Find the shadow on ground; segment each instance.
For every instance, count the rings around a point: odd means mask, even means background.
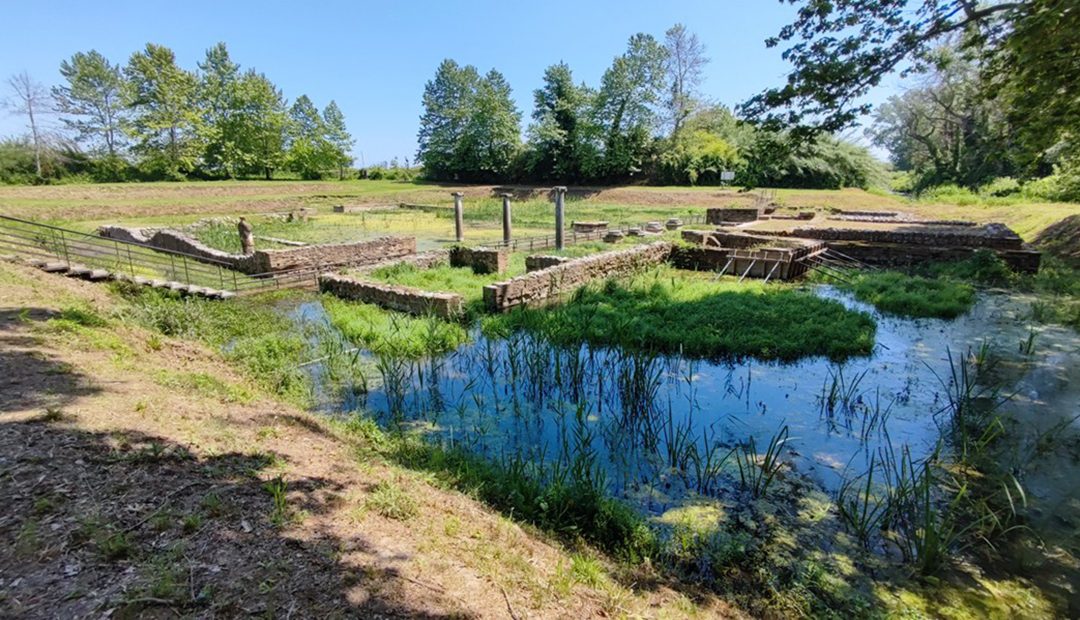
[[[343,557],[377,557],[379,544],[360,535],[345,539],[308,525],[299,533],[288,525],[298,519],[313,519],[340,505],[342,490],[329,480],[314,478],[286,480],[284,508],[275,502],[275,455],[230,453],[199,459],[182,446],[159,437],[131,432],[102,434],[71,428],[66,420],[0,423],[0,496],[6,499],[0,522],[0,615],[7,617],[84,617],[111,612],[113,618],[182,616],[343,617],[443,617],[449,597],[442,591],[403,587],[414,581],[392,569],[395,558],[380,558],[380,563],[348,565]]]

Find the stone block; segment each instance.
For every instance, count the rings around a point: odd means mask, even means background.
[[[377,305],[384,308],[421,316],[431,314],[446,319],[451,319],[461,316],[464,310],[464,300],[459,294],[432,292],[409,287],[363,281],[332,273],[320,275],[318,279],[320,290],[342,298]]]
[[[455,246],[449,250],[449,259],[451,267],[467,267],[477,274],[498,274],[503,273],[508,269],[509,250],[505,248],[469,248],[461,246]]]

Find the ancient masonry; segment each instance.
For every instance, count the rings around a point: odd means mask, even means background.
[[[208,247],[192,237],[176,231],[105,226],[98,228],[98,234],[103,237],[136,243],[150,247],[184,253],[194,258],[217,264],[225,264],[238,271],[251,275],[267,274],[305,268],[319,268],[354,265],[362,265],[387,259],[415,254],[416,240],[412,237],[382,237],[362,242],[317,245],[271,250],[257,250],[251,255],[233,254]]]
[[[722,274],[770,280],[790,280],[803,276],[810,267],[813,259],[827,251],[826,243],[820,241],[797,239],[788,239],[742,233],[683,230],[682,235],[683,240],[695,245],[674,247],[669,261],[676,267],[682,269],[713,271]]]
[[[505,248],[496,249],[488,248],[470,248],[462,246],[455,246],[449,250],[449,261],[451,267],[467,267],[477,274],[501,274],[507,270],[509,259],[509,250]]]
[[[426,291],[416,288],[363,281],[338,274],[321,274],[318,279],[320,290],[345,299],[374,304],[386,308],[416,315],[424,315],[431,314],[446,319],[458,317],[463,313],[465,303],[461,295]]]
[[[673,245],[665,241],[626,249],[602,253],[562,263],[484,287],[484,302],[489,310],[499,312],[518,306],[541,304],[571,292],[593,280],[605,278],[625,276],[652,265],[663,263],[671,254]]]

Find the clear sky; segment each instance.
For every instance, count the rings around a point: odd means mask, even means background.
[[[777,49],[767,49],[763,41],[793,19],[794,8],[775,0],[585,0],[428,2],[283,2],[104,0],[98,2],[46,0],[26,2],[3,0],[0,7],[6,26],[0,41],[0,78],[25,70],[48,87],[60,81],[59,63],[76,52],[96,49],[115,62],[123,63],[149,41],[173,48],[181,65],[193,71],[209,46],[223,40],[237,63],[264,73],[281,88],[290,101],[305,93],[321,108],[333,98],[340,105],[356,143],[357,165],[415,156],[422,89],[442,59],[449,57],[482,70],[496,68],[508,78],[526,125],[532,109],[532,91],[539,86],[544,68],[561,60],[569,63],[577,80],[596,85],[611,59],[622,52],[630,35],[643,31],[662,39],[664,31],[677,21],[683,23],[704,42],[711,60],[702,89],[709,98],[731,106],[766,87],[782,83],[788,69]],[[0,135],[24,134],[23,120],[0,111]],[[871,96],[879,101],[897,88],[894,78]]]

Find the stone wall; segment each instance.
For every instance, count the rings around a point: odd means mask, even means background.
[[[329,267],[361,265],[383,261],[387,259],[415,254],[416,240],[412,237],[383,237],[371,240],[351,243],[315,245],[271,250],[257,250],[251,255],[232,254],[209,247],[190,236],[177,231],[165,229],[161,230],[103,226],[98,229],[98,234],[103,237],[136,243],[153,248],[183,253],[193,257],[217,264],[223,263],[235,270],[251,275],[285,271],[300,268]]]
[[[421,270],[431,269],[440,266],[449,265],[449,250],[432,250],[424,252],[363,265],[351,270],[356,273],[369,273],[379,269],[401,265],[409,265]]]
[[[843,228],[796,228],[790,231],[777,231],[776,234],[803,238],[810,238],[828,241],[857,241],[879,243],[901,244],[911,246],[925,246],[971,248],[987,248],[1005,250],[1018,250],[1023,248],[1023,241],[1016,233],[1002,224],[994,223],[978,227],[958,227],[952,230],[914,224],[895,229],[886,230]]]
[[[930,261],[936,262],[965,260],[972,257],[980,248],[948,247],[939,247],[920,245],[869,243],[853,241],[828,241],[828,247],[867,264],[888,267],[905,267]],[[993,250],[1012,270],[1027,273],[1037,273],[1041,262],[1041,252],[1027,249],[1017,250]]]
[[[498,274],[503,273],[508,269],[509,250],[505,249],[481,248],[469,248],[461,246],[455,246],[449,250],[449,259],[451,267],[467,267],[477,274]]]
[[[629,275],[643,268],[664,262],[670,256],[673,246],[665,241],[622,250],[606,252],[569,261],[484,287],[484,302],[490,311],[504,311],[515,306],[539,304],[569,293],[594,280]]]
[[[530,272],[537,271],[561,264],[573,260],[567,257],[544,255],[530,255],[525,258],[526,272]]]
[[[464,308],[464,300],[459,294],[431,292],[409,287],[363,281],[336,274],[323,274],[318,277],[320,290],[345,299],[374,304],[381,307],[417,315],[433,314],[444,319],[451,319],[462,315]]]
[[[262,273],[283,271],[298,268],[356,266],[379,262],[387,259],[415,254],[416,250],[416,237],[397,237],[387,236],[360,242],[313,245],[296,248],[255,251],[255,257],[263,269]]]
[[[738,223],[754,221],[758,219],[759,213],[756,208],[725,207],[723,208],[708,208],[706,211],[706,223],[715,225],[726,223]]]

